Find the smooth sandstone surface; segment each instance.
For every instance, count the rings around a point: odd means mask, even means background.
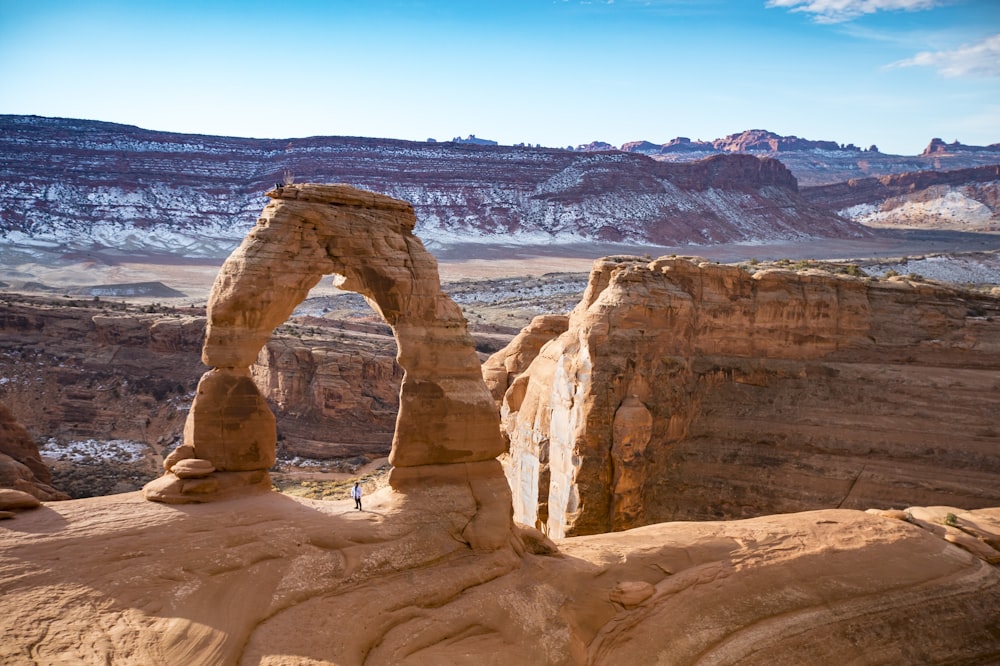
[[[810,664],[993,663],[1000,659],[1000,570],[947,540],[943,516],[990,549],[1000,544],[1000,509],[967,512],[947,506],[913,510],[929,527],[853,510],[827,510],[723,522],[667,523],[618,533],[557,540],[558,552],[546,551],[537,532],[515,530],[496,551],[473,551],[463,535],[477,500],[464,483],[418,483],[401,493],[386,488],[365,498],[366,511],[354,511],[352,501],[314,502],[271,493],[205,504],[173,505],[148,502],[135,493],[47,504],[0,526],[0,636],[0,663],[308,665],[327,664]]]

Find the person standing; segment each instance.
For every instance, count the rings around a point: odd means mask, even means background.
[[[362,492],[359,482],[355,482],[354,486],[351,491],[351,495],[355,501],[355,505],[357,510],[361,510],[362,508],[361,502]]]

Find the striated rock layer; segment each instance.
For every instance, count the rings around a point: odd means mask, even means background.
[[[995,298],[896,278],[876,281],[812,271],[765,270],[758,272],[691,259],[611,257],[596,262],[587,291],[568,321],[568,329],[541,346],[537,336],[519,339],[483,367],[492,387],[507,386],[502,405],[502,426],[511,443],[505,466],[513,492],[516,519],[556,536],[604,532],[671,520],[729,519],[829,507],[855,508],[942,504],[971,508],[1000,504],[1000,374],[1000,302]],[[521,373],[506,362],[541,348]]]
[[[196,502],[223,497],[232,492],[268,488],[267,470],[275,461],[276,422],[249,371],[277,326],[283,323],[324,275],[337,274],[339,287],[361,293],[391,328],[397,344],[397,360],[404,373],[390,461],[396,468],[390,481],[397,490],[428,480],[450,478],[471,487],[477,498],[496,492],[493,481],[502,477],[495,459],[504,449],[494,403],[482,379],[478,355],[460,308],[441,291],[436,262],[412,231],[416,220],[410,204],[343,185],[287,185],[268,193],[274,200],[265,208],[255,228],[222,267],[209,298],[207,330],[201,360],[212,369],[202,377],[185,426],[184,452],[165,462],[168,473],[145,487],[147,498],[170,502]],[[213,471],[199,478],[185,479],[171,471],[174,464],[186,459],[210,461]],[[509,523],[509,507],[502,501],[490,504],[491,517],[483,520]],[[469,522],[470,543],[486,543],[491,538],[479,533],[478,514]]]

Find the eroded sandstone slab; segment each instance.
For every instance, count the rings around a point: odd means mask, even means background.
[[[275,327],[283,323],[324,275],[336,274],[340,288],[359,292],[392,328],[398,347],[397,361],[404,372],[390,462],[398,468],[488,462],[505,450],[493,399],[484,385],[474,344],[459,307],[441,291],[436,262],[413,233],[415,218],[411,204],[342,185],[301,184],[282,187],[267,193],[272,198],[252,231],[222,267],[210,295],[203,362],[214,369],[203,376],[185,428],[185,445],[192,447],[192,456],[209,461],[221,473],[266,471],[274,462],[275,421],[248,372]],[[146,496],[163,501],[205,501],[212,493],[181,490],[197,481],[200,489],[207,487],[212,476],[173,484],[168,470],[167,481],[159,480]],[[465,472],[455,468],[456,478],[464,478]]]

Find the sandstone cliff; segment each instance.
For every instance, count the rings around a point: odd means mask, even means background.
[[[0,305],[0,397],[14,412],[33,438],[46,446],[41,453],[52,461],[57,487],[77,497],[133,490],[155,475],[163,450],[170,446],[180,431],[198,372],[198,350],[204,327],[204,318],[185,310],[142,312],[140,308],[99,300],[51,299],[6,295]]]
[[[179,441],[197,381],[204,369],[200,360],[205,327],[204,310],[161,306],[154,309],[106,301],[54,299],[7,294],[0,303],[0,398],[16,412],[33,445],[38,440],[57,477],[54,485],[78,498],[134,490],[160,473],[163,455]],[[396,348],[391,335],[379,327],[305,318],[287,322],[261,352],[252,375],[276,415],[281,455],[326,459],[348,456],[386,456],[391,446],[402,372],[394,360]]]
[[[512,445],[505,467],[513,490],[516,518],[554,535],[595,533],[670,520],[726,519],[827,507],[859,508],[933,504],[979,507],[1000,504],[1000,456],[996,414],[1000,412],[1000,304],[997,299],[927,284],[770,269],[756,272],[697,260],[664,258],[648,263],[637,258],[619,257],[596,261],[587,292],[570,317],[567,330],[543,346],[534,338],[528,351],[541,348],[525,371],[501,373],[506,358],[524,358],[518,349],[508,348],[486,366],[489,381],[508,385],[502,407],[502,426]]]

